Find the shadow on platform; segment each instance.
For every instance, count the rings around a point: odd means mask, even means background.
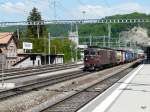
[[[120,82],[116,82],[122,84],[123,83],[124,84],[128,84],[130,86],[149,86],[150,88],[150,84],[149,83],[145,84],[147,83],[128,83]]]

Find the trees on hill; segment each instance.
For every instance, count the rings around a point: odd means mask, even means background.
[[[101,24],[98,23],[94,24],[86,24],[80,25],[79,31],[79,35],[82,36],[89,36],[90,34],[94,36],[99,36],[108,35],[108,31],[107,24]],[[115,23],[113,24],[111,24],[112,34],[111,32],[113,38],[114,37],[118,37],[120,32],[123,31],[127,31],[131,29],[135,26],[140,26],[148,29],[148,33],[150,37],[150,24],[146,23],[131,23],[133,24],[129,23],[125,24],[117,23],[119,24]],[[116,15],[103,18],[104,19],[150,19],[150,15],[148,14],[141,13],[135,12],[134,13],[128,14]]]

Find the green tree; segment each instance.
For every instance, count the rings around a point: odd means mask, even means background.
[[[41,25],[45,23],[42,21],[41,13],[38,11],[38,9],[34,7],[30,13],[27,19],[28,23],[32,23],[32,24],[36,22],[37,23],[42,24],[40,25],[28,25],[27,30],[27,37],[33,38],[37,38],[39,36],[40,37],[44,37],[44,36],[46,32],[46,27],[43,25]]]
[[[75,43],[70,40],[67,38],[62,39],[58,38],[51,40],[51,54],[56,54],[54,53],[59,54],[64,54],[64,59],[65,63],[71,62],[71,58],[74,58],[75,60]]]

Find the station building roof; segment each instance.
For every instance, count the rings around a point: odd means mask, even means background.
[[[18,55],[26,55],[31,56],[32,55],[45,56],[45,54],[41,53],[18,53]],[[50,54],[50,56],[64,56],[64,54]],[[49,56],[49,54],[46,54],[46,56]]]
[[[13,33],[11,32],[2,32],[4,33],[0,33],[0,44],[4,44],[4,45],[9,43],[9,42],[12,38],[13,37]]]

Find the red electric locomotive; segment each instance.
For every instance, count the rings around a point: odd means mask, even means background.
[[[95,70],[108,65],[112,65],[116,63],[116,55],[115,50],[110,49],[100,48],[88,47],[90,48],[87,48],[84,52],[85,57],[84,58],[84,69],[87,70]]]
[[[133,61],[139,58],[142,58],[144,55],[144,53],[138,57],[139,53],[133,53],[132,51],[124,50],[117,50],[105,48],[102,48],[90,46],[84,51],[84,70],[96,70],[103,67],[110,65],[117,65]]]

